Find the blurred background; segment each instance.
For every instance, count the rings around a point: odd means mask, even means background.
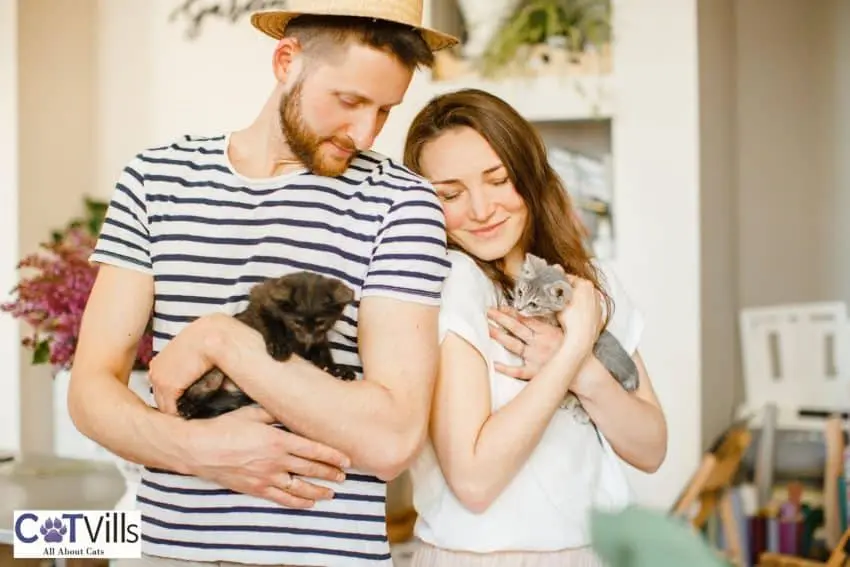
[[[629,472],[642,502],[668,509],[692,477],[709,445],[739,417],[773,407],[780,455],[804,446],[810,461],[785,463],[792,471],[815,470],[813,486],[821,486],[827,458],[823,416],[847,407],[850,385],[846,304],[850,299],[850,0],[615,0],[607,2],[552,0],[425,0],[426,21],[465,38],[461,48],[441,55],[433,72],[418,74],[402,106],[393,112],[374,149],[399,158],[406,128],[414,113],[435,93],[475,85],[503,96],[538,126],[591,234],[595,253],[611,263],[647,322],[641,349],[670,423],[668,460],[655,475]],[[21,277],[16,264],[74,219],[87,217],[85,199],[108,200],[121,167],[141,149],[169,142],[182,134],[203,135],[241,127],[251,121],[273,86],[271,58],[275,43],[249,26],[248,12],[277,2],[249,0],[0,0],[0,288],[9,294]],[[0,314],[0,450],[98,458],[98,451],[76,437],[65,411],[60,369],[20,343],[30,329],[8,314]],[[755,419],[752,431],[761,436],[763,421]],[[801,417],[799,409],[812,409],[816,417]],[[747,467],[759,456],[753,444]]]

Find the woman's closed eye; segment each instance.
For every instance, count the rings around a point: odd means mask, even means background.
[[[338,99],[343,107],[353,109],[357,107],[361,104],[360,100],[354,97],[346,96],[339,96]]]
[[[438,198],[442,201],[449,202],[454,200],[460,196],[464,192],[464,188],[458,184],[454,184],[450,185],[447,184],[439,186],[437,190]]]

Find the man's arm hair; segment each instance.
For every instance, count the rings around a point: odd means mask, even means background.
[[[360,309],[360,347],[365,379],[358,381],[341,381],[300,358],[280,364],[259,350],[251,355],[244,355],[226,347],[227,337],[212,343],[226,345],[211,356],[248,394],[290,429],[306,437],[333,446],[351,457],[353,467],[388,481],[405,470],[425,439],[431,400],[438,362],[437,325],[438,308],[389,298],[371,297],[363,300]]]
[[[149,320],[153,297],[153,276],[140,271],[101,264],[84,313],[69,386],[68,407],[71,418],[80,432],[120,457],[143,465],[185,472],[181,457],[185,454],[180,445],[180,433],[184,422],[178,418],[163,414],[150,407],[127,386],[139,343]]]

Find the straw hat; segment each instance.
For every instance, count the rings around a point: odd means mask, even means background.
[[[289,0],[287,4],[288,10],[271,10],[255,12],[251,17],[252,25],[272,38],[281,39],[287,24],[294,18],[300,15],[320,15],[353,16],[379,19],[408,25],[420,32],[431,50],[435,51],[455,45],[459,40],[453,36],[422,26],[423,0]]]

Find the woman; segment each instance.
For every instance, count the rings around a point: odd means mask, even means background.
[[[453,268],[444,288],[440,321],[441,361],[434,399],[429,442],[411,469],[418,519],[415,535],[423,542],[413,558],[414,567],[500,565],[549,566],[600,565],[590,548],[588,511],[593,507],[619,507],[629,503],[628,489],[617,456],[639,469],[654,472],[666,454],[666,424],[637,348],[643,321],[611,273],[595,265],[583,246],[583,231],[561,183],[548,163],[545,147],[533,127],[503,101],[483,91],[465,90],[436,97],[418,113],[409,129],[404,158],[407,167],[431,180],[443,203]],[[570,305],[558,315],[559,326],[524,319],[499,306],[515,279],[528,252],[564,267],[575,289]],[[641,376],[637,392],[627,393],[593,356],[592,347],[602,328],[607,328],[634,358]],[[558,408],[568,390],[577,395],[593,422],[584,423]]]

